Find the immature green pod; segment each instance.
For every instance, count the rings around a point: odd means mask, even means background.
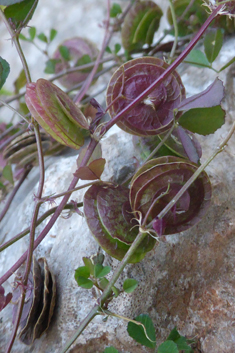
[[[33,117],[43,128],[47,132],[57,141],[71,148],[78,149],[84,144],[84,136],[88,133],[84,131],[89,129],[88,121],[76,104],[69,98],[69,96],[58,87],[49,81],[40,78],[36,83],[31,83],[26,86],[26,90],[25,101]]]

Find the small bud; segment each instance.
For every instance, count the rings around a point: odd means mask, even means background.
[[[85,130],[89,130],[89,125],[86,118],[81,111],[69,97],[68,95],[55,85],[44,79],[40,79],[35,83],[31,83],[26,86],[26,90],[25,101],[33,117],[42,127],[48,133],[57,141],[71,148],[78,149],[84,144],[84,137],[86,134]]]

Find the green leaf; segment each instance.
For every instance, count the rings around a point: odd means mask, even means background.
[[[108,45],[105,49],[105,51],[111,54],[112,54],[112,52],[109,46]]]
[[[59,51],[61,56],[65,61],[69,61],[70,59],[70,53],[68,47],[66,46],[61,45],[60,47],[59,45]]]
[[[31,39],[27,38],[22,34],[20,32],[19,37],[20,39],[26,41],[31,42]]]
[[[3,168],[2,172],[2,176],[12,184],[14,184],[14,182],[12,170],[11,165],[7,165]]]
[[[175,342],[179,350],[180,351],[184,350],[184,353],[189,353],[193,352],[192,348],[188,345],[187,340],[185,337],[181,336],[180,335],[180,339],[179,337]]]
[[[98,284],[101,289],[104,290],[107,286],[109,282],[105,277],[101,277],[103,278],[98,279]]]
[[[1,182],[0,183],[0,189],[5,189],[5,185]]]
[[[49,36],[50,42],[53,41],[53,40],[56,36],[58,32],[56,32],[58,31],[52,28],[50,31],[50,35]]]
[[[172,341],[167,340],[158,347],[157,353],[179,353],[178,347],[177,347],[176,343],[175,343]]]
[[[38,3],[38,0],[25,0],[20,3],[15,3],[7,7],[4,11],[4,13],[8,19],[11,18],[11,21],[14,25],[15,27],[23,29],[21,28],[25,27],[32,17]]]
[[[89,278],[90,274],[90,270],[89,267],[85,266],[80,266],[82,267],[78,267],[75,271],[75,278],[81,276],[85,278]]]
[[[197,108],[189,110],[180,117],[179,121],[180,125],[186,129],[199,134],[203,135],[207,135],[213,133],[224,124],[225,112],[220,105],[208,108]]]
[[[120,50],[121,48],[121,45],[118,43],[116,43],[115,46],[114,51],[116,55]]]
[[[44,70],[44,72],[48,74],[52,74],[55,73],[55,67],[57,63],[61,61],[60,59],[48,59],[50,60],[46,61],[46,66]]]
[[[97,278],[105,277],[111,270],[111,267],[109,266],[105,266],[104,268],[104,266],[100,264],[96,264],[94,268],[94,276]]]
[[[183,336],[181,336],[175,327],[170,333],[167,339],[167,341],[174,341],[176,344],[178,348],[178,350],[184,350],[184,353],[191,353],[192,351],[191,347],[188,344],[189,341]]]
[[[204,53],[201,51],[197,49],[195,49],[190,52],[190,53],[185,59],[184,61],[187,63],[189,63],[198,67],[206,67],[211,68],[211,66]]]
[[[93,286],[93,282],[91,280],[81,276],[75,277],[76,280],[78,285],[83,288],[87,289],[91,289]]]
[[[132,322],[129,322],[128,325],[127,330],[129,335],[139,343],[147,347],[154,348],[155,348],[156,344],[156,339],[155,330],[152,321],[148,315],[142,314],[135,318],[136,322],[140,322],[144,325],[145,329],[140,325],[138,325]],[[147,337],[146,335],[147,332]]]
[[[134,279],[126,279],[123,284],[123,289],[126,293],[130,293],[134,291],[138,285],[138,281]]]
[[[37,37],[38,39],[46,43],[48,43],[48,41],[47,37],[44,33],[40,33]]]
[[[204,40],[204,48],[206,56],[209,62],[211,63],[215,60],[219,53],[223,44],[223,34],[221,29],[214,29],[207,33]]]
[[[115,286],[111,287],[111,288],[116,298],[117,297],[118,297],[120,293],[120,290],[116,287]]]
[[[83,55],[80,59],[78,59],[75,66],[80,66],[91,63],[92,62],[91,57],[87,54]],[[89,68],[87,69],[85,69],[80,72],[90,72],[91,69]]]
[[[104,352],[102,353],[119,353],[117,349],[112,346],[105,348]]]
[[[36,35],[36,28],[34,27],[30,27],[28,31],[29,33],[30,39],[33,41]]]
[[[170,340],[175,341],[181,337],[181,336],[177,330],[175,326],[174,328],[170,333],[167,339],[168,340]]]
[[[5,60],[1,57],[0,58],[0,89],[1,89],[5,82],[8,76],[10,71],[10,67],[7,61]]]
[[[110,17],[115,18],[117,15],[122,13],[122,10],[120,5],[116,3],[113,3],[113,4],[110,10]]]
[[[91,260],[90,258],[85,257],[81,258],[83,259],[84,265],[88,268],[89,268],[91,276],[92,275],[94,275],[94,265]]]
[[[20,89],[26,85],[27,81],[24,70],[22,69],[19,75],[15,81],[14,82],[15,89],[15,93],[18,94]]]

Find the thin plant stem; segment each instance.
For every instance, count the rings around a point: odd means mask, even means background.
[[[31,267],[33,252],[34,240],[36,225],[37,218],[40,206],[40,205],[37,201],[34,208],[33,216],[30,229],[30,239],[29,246],[27,254],[27,259],[25,271],[23,278],[23,284],[22,288],[26,288]],[[14,43],[22,64],[26,77],[27,83],[31,83],[31,78],[28,66],[23,52],[21,46],[19,42],[19,34],[14,33],[7,19],[1,9],[0,13],[3,20],[11,36],[11,38]],[[44,162],[42,146],[40,134],[39,127],[37,123],[35,123],[34,130],[35,134],[38,153],[39,168],[40,172],[39,185],[37,195],[38,198],[41,198],[43,189],[44,181]],[[26,291],[22,289],[21,297],[18,305],[16,321],[13,328],[9,343],[6,350],[6,353],[10,353],[16,337],[17,331],[22,313],[24,304]]]
[[[0,246],[0,252],[4,250],[11,245],[22,238],[30,232],[30,227],[27,228],[12,238],[11,239]],[[44,220],[55,212],[57,208],[57,206],[52,208],[47,211],[37,220],[36,225],[37,226],[43,222]],[[66,204],[63,210],[73,210],[74,208],[74,204],[67,203],[69,204]],[[76,208],[77,206],[78,208],[83,206],[83,202],[81,202],[76,204]]]
[[[120,262],[107,286],[104,291],[100,297],[97,301],[101,308],[109,297],[112,291],[112,288],[115,284],[120,275],[128,262],[130,258],[135,252],[137,248],[141,243],[145,237],[147,233],[144,233],[144,229],[143,232],[140,232],[125,255],[121,262]],[[218,153],[222,152],[224,148],[233,134],[235,130],[235,121],[226,137],[222,142],[217,149],[207,161],[200,167],[197,170],[171,202],[167,205],[163,211],[159,213],[158,218],[162,218],[172,207],[194,181],[211,161],[216,157]],[[94,317],[95,313],[99,314],[99,306],[96,305],[82,322],[83,323],[82,328],[80,325],[79,327],[72,337],[66,344],[63,348],[60,353],[65,353],[71,346],[79,336],[91,320],[88,320],[91,316]]]
[[[89,323],[91,321],[90,318],[92,315],[92,319],[96,314],[98,314],[103,305],[109,297],[112,292],[112,288],[116,282],[125,267],[128,262],[130,258],[135,252],[138,247],[145,237],[147,233],[139,233],[129,249],[122,260],[119,264],[114,273],[112,277],[104,291],[100,297],[97,301],[99,305],[95,305],[91,311],[82,322],[82,328],[80,325],[79,327],[72,337],[72,338],[68,340],[68,341],[60,352],[61,353],[65,353],[71,346],[82,332]]]
[[[103,136],[123,115],[128,112],[141,101],[147,95],[171,73],[180,64],[197,42],[221,9],[222,5],[219,5],[210,15],[192,41],[188,46],[166,71],[146,90],[139,95],[135,100],[120,112],[109,122],[102,128],[100,135]],[[58,207],[56,211],[47,225],[36,240],[34,244],[34,250],[44,238],[55,222],[68,200],[69,196],[65,195],[63,199]],[[20,258],[0,279],[0,285],[6,281],[19,267],[25,260],[26,256],[26,252]],[[86,164],[95,148],[97,144],[97,141],[91,140],[91,144],[87,150],[81,165],[82,166],[86,165]],[[68,190],[73,189],[76,185],[78,178],[74,177],[68,189]]]
[[[214,19],[220,11],[223,5],[219,5],[216,9],[214,9],[210,15],[197,33],[185,49],[179,56],[161,75],[146,89],[128,105],[122,110],[102,128],[101,132],[101,136],[120,120],[121,117],[129,112],[147,96],[171,74],[179,65],[189,53],[197,43],[210,24]]]
[[[93,68],[87,79],[83,84],[82,88],[81,89],[75,97],[73,102],[79,103],[87,92],[93,80],[95,74],[100,64],[100,61],[111,38],[112,32],[111,34],[109,33],[110,15],[110,0],[107,0],[107,17],[105,23],[105,33],[101,49],[98,55]]]
[[[170,129],[161,141],[156,147],[150,154],[145,161],[145,163],[154,157],[154,156],[157,152],[164,144],[170,136],[173,131],[175,127],[175,122]]]
[[[34,249],[38,248],[37,247],[45,237],[54,224],[57,219],[67,203],[70,196],[70,194],[66,194],[63,198],[60,204],[57,208],[55,212],[48,223],[40,234],[34,242]],[[11,275],[15,273],[17,269],[21,266],[26,259],[27,257],[27,252],[25,252],[18,260],[0,279],[0,285],[6,281]],[[84,157],[81,163],[80,167],[82,167],[86,165],[98,142],[92,139],[87,149]],[[78,181],[78,177],[74,177],[68,189],[68,191],[75,188]]]
[[[28,175],[32,168],[32,166],[31,166],[26,169],[25,170],[23,174],[17,184],[12,191],[9,197],[8,198],[6,203],[1,213],[0,214],[0,222],[2,221],[10,206],[17,192],[24,181]]]
[[[217,155],[222,152],[235,130],[235,122],[234,122],[228,134],[218,147],[213,153],[196,171],[184,185],[180,190],[175,196],[173,200],[171,200],[168,204],[158,215],[158,219],[160,219],[164,217],[167,213],[176,203],[184,193],[189,187],[197,178]]]
[[[11,110],[16,114],[27,123],[29,123],[29,121],[21,114],[15,109],[7,103],[1,100],[0,101],[1,105],[2,104]]]
[[[98,180],[88,183],[82,185],[70,190],[68,190],[64,192],[53,195],[44,196],[41,200],[43,203],[43,201],[47,201],[47,199],[51,197],[54,201],[55,198],[58,198],[67,194],[71,194],[75,191],[77,191],[95,184],[100,183],[100,180]]]
[[[175,10],[173,5],[173,1],[171,0],[169,0],[169,3],[172,17],[174,29],[174,41],[170,54],[168,61],[168,64],[170,64],[173,60],[175,53],[176,47],[177,49],[178,39],[178,25],[177,23]]]

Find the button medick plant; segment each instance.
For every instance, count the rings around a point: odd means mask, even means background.
[[[35,137],[25,138],[19,125],[15,126],[16,132],[10,126],[2,133],[2,137],[7,137],[7,141],[3,141],[1,147],[5,149],[3,156],[7,160],[3,169],[0,187],[4,190],[9,182],[14,183],[16,176],[11,173],[10,163],[18,163],[25,178],[28,170],[38,163],[40,170],[39,188],[36,194],[31,227],[0,247],[2,251],[26,234],[30,233],[29,249],[0,279],[0,309],[9,304],[13,294],[6,295],[2,284],[17,270],[13,295],[14,307],[14,328],[6,352],[10,352],[20,325],[20,337],[27,345],[43,333],[42,325],[49,327],[55,300],[55,289],[54,278],[49,270],[45,259],[36,260],[33,256],[34,249],[40,244],[65,208],[72,209],[78,213],[79,204],[67,203],[73,191],[87,187],[83,202],[85,218],[92,234],[105,252],[120,261],[110,280],[105,277],[112,270],[107,266],[103,266],[103,254],[83,259],[84,265],[75,271],[75,278],[79,286],[89,289],[95,286],[99,293],[97,303],[81,323],[78,329],[62,349],[61,353],[66,351],[96,315],[115,316],[128,321],[128,334],[146,347],[156,348],[155,330],[149,316],[141,315],[134,320],[124,318],[108,311],[108,304],[123,291],[130,293],[138,286],[137,280],[129,279],[124,281],[122,291],[114,286],[127,263],[141,261],[165,235],[172,234],[188,229],[199,222],[209,207],[212,193],[210,181],[204,169],[216,155],[223,150],[235,129],[234,123],[229,134],[205,163],[200,166],[201,148],[193,133],[205,135],[215,132],[224,122],[225,112],[220,105],[224,95],[223,83],[217,78],[205,91],[186,99],[186,92],[176,68],[184,59],[200,66],[200,58],[192,54],[193,47],[204,37],[205,52],[210,69],[221,48],[223,39],[220,35],[204,34],[212,22],[219,15],[233,16],[235,11],[235,1],[204,2],[210,11],[198,32],[185,46],[179,45],[177,35],[176,8],[179,2],[169,0],[172,21],[174,25],[175,41],[169,44],[170,50],[164,53],[167,62],[161,58],[162,54],[161,43],[152,44],[163,11],[152,1],[132,1],[123,12],[118,4],[112,4],[107,0],[107,18],[104,24],[105,33],[100,52],[85,58],[80,54],[74,68],[61,67],[63,73],[58,73],[57,53],[52,59],[51,73],[55,73],[51,80],[38,79],[36,83],[32,82],[19,38],[34,43],[36,29],[29,28],[29,38],[19,35],[32,16],[38,1],[0,1],[0,13],[15,45],[23,66],[25,78],[17,81],[20,88],[26,86],[24,97],[29,113],[21,116],[26,123],[25,130],[29,128]],[[146,138],[154,139],[154,148],[124,186],[100,179],[105,166],[105,160],[102,156],[100,141],[105,134],[114,124],[139,139],[139,143],[143,145]],[[55,140],[60,144],[77,150],[83,147],[86,138],[89,144],[78,152],[77,167],[68,190],[52,197],[43,195],[44,175],[44,149]],[[105,111],[93,97],[90,104],[97,109],[96,117],[85,116],[78,105],[96,76],[102,74],[100,63],[111,60],[119,66],[110,79],[106,94],[107,106]],[[81,83],[81,75],[75,75],[69,85],[81,84],[73,99],[50,81],[58,78],[87,68],[91,69],[85,81]],[[64,197],[38,238],[34,239],[36,227],[49,213],[38,218],[39,208],[43,201]],[[189,342],[174,329],[165,342],[158,348],[158,352],[177,352],[181,349],[190,351]],[[112,52],[109,45],[112,34],[121,28],[126,61],[115,46],[114,55],[103,58],[105,51]],[[0,57],[0,87],[4,85],[9,72],[9,64]],[[43,34],[38,35],[39,40],[47,44],[46,56],[48,60],[48,44],[57,35],[54,29],[50,34],[50,40]],[[60,51],[63,59],[70,60],[69,42],[63,42]],[[0,216],[0,220],[6,215],[9,205],[23,180],[13,188],[9,201]],[[32,143],[39,155],[25,160],[25,151],[32,150]],[[75,188],[79,179],[90,180],[90,184]],[[100,121],[107,111],[110,116],[110,121]],[[132,59],[133,52],[145,56]],[[191,13],[187,7],[183,12],[186,17]],[[43,300],[40,314],[36,307]],[[20,99],[20,94],[11,100]],[[9,100],[1,103],[8,106]],[[230,61],[221,70],[229,66]]]

